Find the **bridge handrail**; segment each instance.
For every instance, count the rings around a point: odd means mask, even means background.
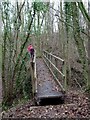
[[[48,54],[61,61],[64,62],[64,60],[59,57],[56,56],[51,53],[48,52],[44,50],[42,51]]]
[[[64,78],[66,76],[53,64],[44,54],[44,56],[52,65]]]
[[[66,88],[65,87],[66,85],[65,84],[66,84],[66,81],[65,81],[65,75],[57,68],[57,66],[52,62],[52,60],[50,60],[48,57],[50,57],[46,55],[49,55],[60,61],[63,62],[63,64],[62,65],[64,65],[64,60],[44,50],[43,50],[43,58],[44,58],[44,60],[50,71],[50,70],[54,78],[55,78],[56,81],[56,80],[60,87],[61,87],[62,91],[65,91]],[[52,65],[56,70],[63,78],[64,79],[64,83],[65,83],[63,88],[63,85],[60,83],[60,81],[51,68],[50,68],[50,65]],[[48,64],[47,61],[50,63]],[[45,54],[45,53],[47,53]],[[45,59],[47,59],[45,60]],[[48,60],[46,61],[46,60]],[[49,65],[49,64],[51,64]]]

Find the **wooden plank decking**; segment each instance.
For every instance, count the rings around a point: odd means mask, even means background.
[[[37,58],[36,64],[37,68],[36,66],[37,70],[37,100],[40,101],[45,99],[46,102],[46,99],[52,99],[50,100],[54,99],[58,99],[56,98],[60,99],[63,98],[64,95],[63,94],[60,89],[60,88],[56,83],[49,71],[49,70],[45,64],[43,60],[44,59],[39,58],[38,60]]]

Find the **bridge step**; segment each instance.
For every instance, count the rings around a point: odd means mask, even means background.
[[[49,105],[54,105],[63,104],[64,103],[65,95],[66,94],[61,93],[58,95],[54,95],[44,96],[46,95],[41,96],[37,96],[35,102],[36,105],[42,105],[40,106]]]

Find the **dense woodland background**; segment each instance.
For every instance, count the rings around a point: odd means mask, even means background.
[[[90,72],[89,62],[90,58],[90,52],[89,54],[90,48],[90,1],[88,1],[87,6],[82,2],[58,2],[58,3],[55,8],[54,3],[50,3],[36,2],[30,3],[29,0],[25,0],[24,2],[15,2],[15,4],[11,4],[10,2],[1,2],[0,5],[0,19],[0,26],[2,26],[0,30],[0,71],[2,71],[2,82],[3,92],[2,90],[3,98],[3,108],[5,109],[6,106],[13,105],[18,100],[31,98],[32,95],[31,90],[32,86],[31,86],[29,66],[30,57],[27,51],[27,46],[31,43],[33,44],[36,50],[37,56],[37,57],[41,57],[42,53],[43,48],[44,49],[60,57],[65,60],[65,73],[67,81],[67,89],[72,88],[74,89],[74,87],[83,91],[89,91],[90,89],[90,77],[88,73]]]

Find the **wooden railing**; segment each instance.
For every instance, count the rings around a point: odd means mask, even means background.
[[[37,81],[36,68],[36,52],[35,50],[34,56],[34,60],[32,61],[30,61],[30,73],[32,84],[32,91],[33,97],[37,92]]]
[[[54,78],[60,87],[62,91],[65,91],[66,89],[66,81],[65,76],[63,72],[64,72],[64,60],[48,52],[44,50],[42,54],[43,56],[44,61],[52,74]]]

